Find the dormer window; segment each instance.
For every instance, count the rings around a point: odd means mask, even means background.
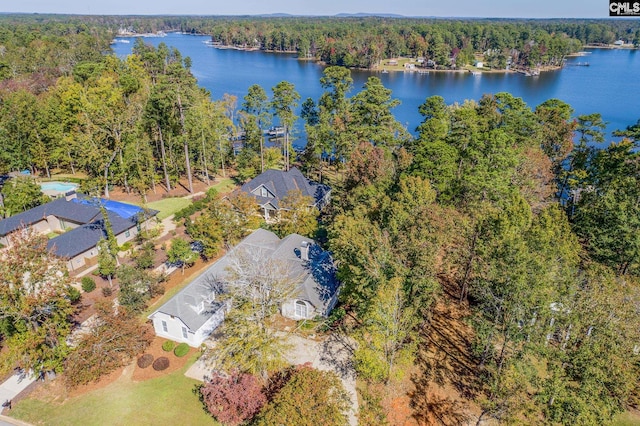
[[[261,196],[264,197],[268,197],[269,194],[268,193],[267,189],[263,187],[260,188],[261,194]]]
[[[205,302],[204,300],[200,302],[196,309],[196,311],[199,315],[200,314],[204,311],[205,306]]]

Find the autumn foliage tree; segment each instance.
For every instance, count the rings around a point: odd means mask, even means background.
[[[228,375],[223,375],[219,373],[215,373],[212,378],[203,385],[200,390],[204,404],[207,410],[215,419],[224,424],[235,426],[251,420],[262,408],[267,401],[263,388],[259,380],[251,374],[234,372]]]
[[[36,372],[61,370],[63,361],[68,351],[66,340],[71,331],[71,316],[74,311],[69,298],[69,289],[73,282],[68,273],[64,261],[48,253],[46,237],[25,231],[10,235],[8,247],[0,255],[0,331],[3,347],[0,356],[0,369],[6,372],[17,365],[25,369]]]
[[[254,424],[260,426],[274,426],[281,425],[286,418],[286,424],[338,426],[348,424],[346,412],[350,403],[348,395],[344,389],[340,380],[336,374],[332,372],[317,370],[307,366],[303,366],[294,372],[291,378],[265,407],[255,420]]]
[[[118,368],[127,364],[131,359],[145,350],[153,339],[153,333],[149,326],[141,324],[135,316],[122,307],[115,310],[111,303],[106,301],[96,303],[96,319],[86,332],[81,333],[74,343],[75,348],[69,355],[65,363],[65,383],[70,387],[74,387],[94,381]]]
[[[318,228],[318,224],[317,219],[319,215],[319,210],[313,205],[314,201],[312,197],[308,196],[304,196],[300,190],[290,190],[287,194],[280,202],[280,209],[278,212],[278,217],[277,222],[272,225],[274,231],[282,238],[290,234],[295,233],[305,236],[313,236]]]

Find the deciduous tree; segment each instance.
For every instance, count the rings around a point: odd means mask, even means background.
[[[344,389],[340,380],[335,373],[316,370],[310,367],[303,366],[296,371],[288,382],[264,408],[255,420],[255,424],[259,426],[276,426],[282,424],[284,418],[287,423],[302,425],[314,425],[339,426],[348,424],[346,413],[350,405],[350,401],[348,395]]]
[[[93,323],[75,337],[74,342],[74,348],[65,362],[64,382],[71,388],[92,382],[120,367],[130,362],[133,357],[143,352],[153,340],[153,333],[151,327],[145,324],[141,324],[136,316],[129,313],[126,308],[120,307],[116,310],[111,302],[96,302],[96,316]]]
[[[235,426],[251,421],[267,402],[263,387],[259,380],[251,374],[233,372],[227,375],[215,373],[200,389],[204,404],[209,413],[222,424]]]
[[[71,316],[74,311],[68,296],[69,288],[73,283],[69,275],[64,261],[51,255],[47,249],[47,238],[27,231],[19,231],[9,236],[9,245],[0,255],[0,319],[3,350],[0,355],[0,368],[6,372],[16,366],[39,373],[49,371],[61,371],[63,362],[68,352],[66,340],[71,331]]]

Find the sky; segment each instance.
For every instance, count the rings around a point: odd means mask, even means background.
[[[110,15],[248,15],[282,13],[297,15],[334,15],[340,13],[396,14],[407,16],[471,17],[528,18],[608,18],[608,0],[312,0],[181,0],[108,0],[104,1],[84,0],[0,0],[0,12],[21,13],[44,13]]]

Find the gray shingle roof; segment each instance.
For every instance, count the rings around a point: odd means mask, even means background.
[[[271,258],[286,262],[290,272],[290,276],[299,279],[298,298],[307,300],[323,313],[340,286],[336,276],[336,269],[329,253],[323,250],[310,239],[297,234],[292,234],[281,240],[272,232],[262,229],[258,229],[244,239],[229,253],[221,258],[171,299],[155,311],[180,318],[191,331],[197,331],[217,310],[223,308],[220,303],[214,302],[206,306],[203,312],[199,313],[192,307],[208,297],[212,292],[221,288],[220,283],[224,281],[228,275],[227,268],[230,263],[229,259],[233,251],[240,250],[259,250],[265,255]],[[310,243],[309,262],[301,259],[300,248],[303,241]]]
[[[0,220],[0,236],[6,235],[19,229],[24,226],[28,226],[45,219],[49,216],[53,216],[80,224],[88,223],[98,216],[101,212],[97,208],[80,204],[73,201],[68,201],[64,198],[60,198],[55,200],[2,220]]]
[[[171,316],[179,318],[189,329],[190,331],[195,332],[220,309],[224,306],[221,302],[211,301],[211,296],[216,294],[221,287],[217,284],[226,276],[226,269],[228,265],[228,260],[226,256],[220,259],[164,304],[148,317],[151,319],[156,312],[161,312]],[[203,311],[197,311],[198,305],[204,301]]]
[[[104,221],[100,215],[100,219],[71,230],[59,236],[49,240],[47,247],[53,253],[57,256],[63,258],[72,258],[95,247],[102,238],[107,238],[107,234],[104,225]],[[111,225],[113,231],[116,236],[137,225],[135,218],[125,219],[112,212],[107,212]]]
[[[98,207],[76,199],[69,200],[59,198],[52,201],[6,219],[0,220],[0,236],[6,235],[23,227],[32,225],[51,216],[82,225],[48,241],[47,248],[58,257],[67,258],[72,258],[96,246],[99,240],[107,237],[101,212]],[[137,225],[138,217],[134,216],[127,219],[110,210],[107,202],[105,206],[114,234],[118,235]],[[146,212],[151,217],[156,215],[158,211],[150,210]],[[96,199],[96,204],[101,199]]]
[[[261,206],[270,203],[279,208],[279,200],[286,196],[289,191],[294,190],[300,190],[304,196],[309,196],[313,198],[316,203],[320,202],[331,189],[327,186],[307,179],[298,169],[294,167],[287,172],[279,170],[271,169],[267,170],[242,186],[241,190],[251,195],[253,195]],[[274,198],[264,197],[251,193],[261,186],[263,186],[276,197]]]

